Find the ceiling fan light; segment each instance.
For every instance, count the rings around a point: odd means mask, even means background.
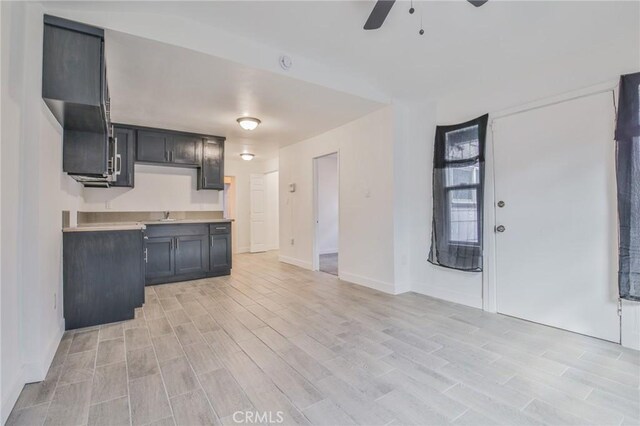
[[[248,153],[243,153],[239,155],[243,160],[247,161],[251,161],[254,157],[254,154]]]
[[[253,117],[241,117],[237,119],[238,124],[244,129],[247,130],[253,130],[258,127],[258,125],[262,122],[258,119]]]

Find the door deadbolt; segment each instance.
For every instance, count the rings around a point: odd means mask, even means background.
[[[499,201],[497,204],[497,206],[501,208],[505,206],[505,202],[503,201]]]
[[[496,231],[501,233],[505,231],[506,228],[502,225],[500,225],[496,227]]]

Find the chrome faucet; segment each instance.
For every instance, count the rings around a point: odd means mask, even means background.
[[[165,211],[164,214],[164,219],[167,220],[168,220],[170,215],[170,211]]]

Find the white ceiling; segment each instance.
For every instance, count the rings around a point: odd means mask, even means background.
[[[198,52],[114,31],[106,31],[106,51],[109,82],[112,101],[112,118],[114,122],[227,136],[226,155],[235,158],[243,151],[254,153],[257,160],[275,157],[279,147],[306,139],[351,121],[380,108],[382,104],[284,76],[251,68]],[[263,122],[255,131],[242,130],[235,119],[245,115],[259,118]]]
[[[184,18],[250,39],[292,54],[295,62],[297,56],[313,59],[360,76],[385,92],[391,98],[434,98],[470,87],[500,83],[509,75],[520,75],[537,66],[563,68],[563,58],[589,53],[594,59],[614,48],[640,50],[640,1],[506,1],[492,0],[478,9],[464,0],[414,2],[416,14],[408,15],[409,1],[397,1],[382,28],[375,31],[364,31],[362,27],[375,2],[368,1],[241,1],[165,2],[129,2],[115,6],[110,1],[109,8],[117,7],[139,12],[145,11]],[[421,16],[425,33],[422,37],[418,35]]]
[[[640,65],[640,1],[491,1],[477,9],[464,0],[414,2],[416,14],[408,15],[409,1],[397,1],[380,31],[363,31],[362,26],[376,1],[214,1],[192,2],[155,1],[121,2],[46,2],[48,8],[57,8],[72,18],[173,43],[181,44],[218,57],[109,31],[107,49],[116,120],[219,134],[229,137],[229,147],[240,153],[243,144],[272,154],[277,147],[315,135],[379,108],[380,104],[323,87],[332,87],[382,101],[438,99],[439,107],[452,99],[469,100],[468,93],[482,94],[478,100],[530,86],[535,93],[540,88],[554,89],[554,81],[575,82],[576,89],[610,77],[609,69],[632,72]],[[255,115],[264,121],[255,133],[241,132],[234,119],[243,114]],[[276,59],[282,52],[292,56],[294,65],[288,75],[277,68]],[[421,16],[426,34],[418,35]],[[600,65],[617,61],[613,68]],[[360,84],[369,90],[351,89]],[[571,84],[557,84],[566,90]],[[316,81],[323,86],[303,82]]]

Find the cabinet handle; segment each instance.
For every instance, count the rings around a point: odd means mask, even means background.
[[[214,236],[210,235],[210,247],[213,247],[213,237]]]
[[[207,185],[206,176],[203,178],[204,182],[203,186],[206,187]]]
[[[219,226],[215,228],[218,230],[225,230],[228,228],[225,226]]]
[[[164,156],[165,161],[169,161],[169,151],[166,151],[165,149]]]
[[[122,165],[122,158],[120,154],[117,154],[116,157],[116,169],[115,174],[116,176],[121,175]]]
[[[176,251],[180,250],[179,249],[179,241],[176,237],[175,243],[176,241]]]
[[[148,250],[146,247],[144,250],[144,259],[145,263],[148,263]]]
[[[170,240],[170,250],[173,250],[173,240],[174,242],[173,238],[171,239]]]
[[[169,161],[172,162],[173,162],[173,151],[170,151],[169,156]]]

